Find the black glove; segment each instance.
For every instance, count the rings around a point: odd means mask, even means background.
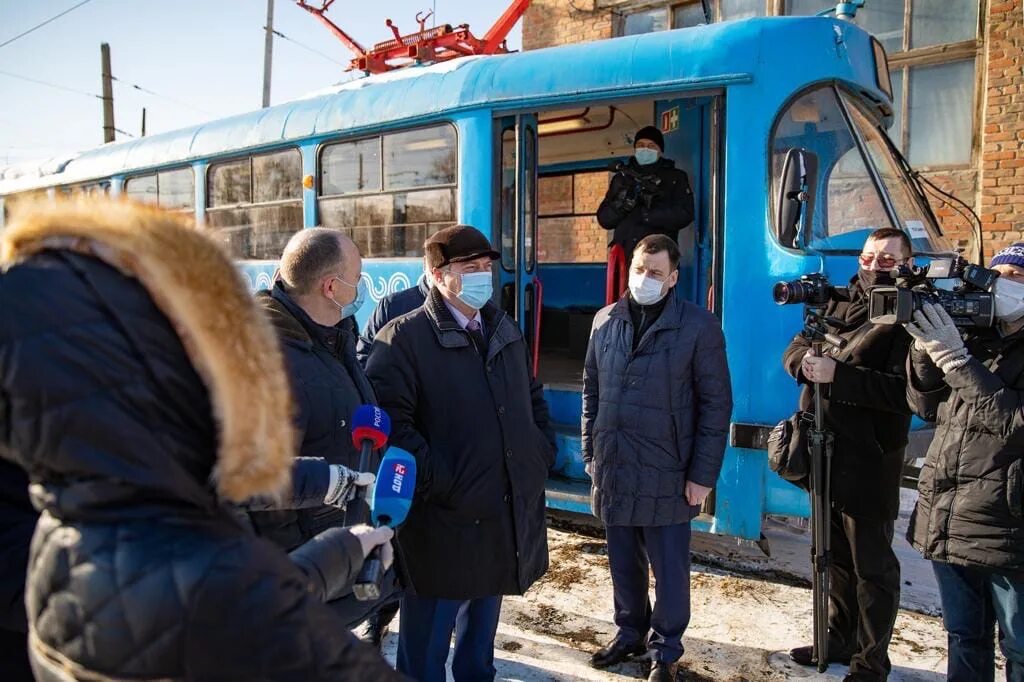
[[[614,207],[621,213],[626,214],[630,213],[636,208],[637,202],[637,194],[634,188],[626,188],[620,191],[615,198]]]

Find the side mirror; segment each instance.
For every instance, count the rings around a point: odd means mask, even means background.
[[[787,152],[783,165],[776,200],[776,212],[775,221],[778,238],[783,245],[790,248],[799,248],[802,241],[806,241],[806,233],[810,231],[814,214],[815,192],[817,180],[818,158],[813,152],[800,148],[793,148]]]

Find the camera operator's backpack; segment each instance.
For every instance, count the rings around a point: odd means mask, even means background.
[[[789,418],[778,423],[772,430],[768,438],[768,456],[770,468],[786,480],[805,490],[809,490],[810,462],[808,433],[814,424],[814,416],[810,412],[798,411]]]

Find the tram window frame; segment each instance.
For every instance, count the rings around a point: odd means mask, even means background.
[[[423,257],[423,241],[439,230],[458,223],[458,194],[460,185],[459,130],[450,120],[426,125],[389,131],[370,136],[327,141],[321,144],[316,152],[317,200],[318,225],[342,230],[355,241],[365,258]],[[386,140],[433,129],[444,129],[452,134],[447,136],[452,163],[450,174],[451,182],[441,183],[388,185],[387,167],[390,162]],[[376,190],[361,188],[349,192],[331,193],[326,192],[324,156],[336,149],[343,149],[347,146],[365,145],[369,141],[376,141],[379,149],[379,183]],[[432,219],[430,201],[446,204],[439,213],[447,216],[440,220]],[[408,210],[413,207],[425,213],[423,220],[408,220]],[[360,214],[370,216],[370,220],[360,220]],[[416,234],[410,241],[409,234]]]
[[[111,185],[109,178],[104,180],[73,184],[60,187],[61,192],[68,197],[73,197],[80,194],[91,197],[98,193],[109,197]]]
[[[865,232],[883,227],[898,227],[909,232],[918,253],[943,253],[949,250],[938,226],[931,222],[931,216],[906,187],[910,181],[884,147],[865,137],[866,132],[877,131],[877,136],[885,136],[874,111],[853,90],[830,83],[818,83],[795,93],[784,102],[773,119],[768,140],[768,172],[769,206],[772,217],[769,222],[774,241],[785,249],[798,252],[857,253],[861,245],[845,245],[842,235]],[[850,143],[840,154],[826,157],[816,151],[821,145],[809,149],[819,155],[815,207],[809,238],[805,236],[798,245],[783,244],[779,235],[780,226],[775,223],[778,186],[782,159],[788,151],[806,144],[797,142],[781,145],[779,131],[788,114],[794,123],[836,125],[836,131],[826,127],[819,135],[823,144],[828,144],[827,138],[831,132],[845,132]],[[832,231],[832,181],[856,180],[860,175],[866,187],[854,193],[861,197],[859,204],[863,207],[867,186],[874,191],[869,195],[877,199],[877,206],[872,209],[881,215],[877,223]],[[925,230],[926,236],[917,238],[911,233],[915,229]],[[819,94],[827,97],[827,101],[817,102],[811,97]],[[884,168],[879,164],[887,160],[891,162]],[[836,116],[832,122],[824,113]],[[851,157],[859,163],[853,165],[847,157]],[[838,237],[838,243],[829,243]],[[803,107],[797,107],[805,99]]]
[[[611,233],[601,228],[597,220],[597,210],[604,196],[612,174],[605,168],[582,168],[580,169],[539,174],[537,186],[537,262],[541,265],[580,265],[603,264],[607,259],[607,250]],[[589,219],[592,230],[593,244],[596,248],[592,258],[588,260],[552,258],[546,256],[546,246],[552,237],[545,237],[545,225],[546,221],[563,220],[570,221],[570,231],[575,232],[576,222]],[[544,187],[550,181],[567,178],[569,188],[567,210],[546,211]],[[580,210],[579,182],[598,181],[600,186],[599,197],[591,212]],[[574,244],[573,251],[578,251],[578,245]]]
[[[158,206],[171,211],[186,212],[194,212],[196,204],[195,200],[196,176],[194,168],[190,165],[155,170],[145,173],[136,174],[126,177],[124,184],[124,194],[130,199]],[[182,173],[183,171],[188,172],[191,183],[191,191],[185,194],[189,199],[186,203],[167,206],[161,201],[160,182],[162,176],[166,177],[172,174]],[[144,196],[133,196],[131,192],[131,184],[136,181],[152,179],[156,190],[154,200]]]
[[[214,232],[225,237],[234,258],[242,260],[274,260],[279,258],[288,239],[304,227],[304,207],[302,177],[302,152],[296,145],[241,156],[212,160],[206,168],[205,181],[207,204],[205,211],[206,222]],[[289,198],[264,201],[256,201],[257,196],[264,195],[259,186],[261,176],[256,167],[260,159],[294,154],[295,174],[291,181],[294,186],[295,195]],[[220,203],[214,201],[217,194],[212,190],[219,171],[230,166],[236,166],[244,170],[248,181],[239,185],[246,191],[234,193],[236,198],[248,200]],[[257,216],[275,211],[284,216],[284,228],[267,230],[265,225],[258,225],[259,217],[247,223],[216,225],[218,216],[225,215],[237,216],[244,212],[255,212]],[[265,251],[262,245],[252,243],[254,237],[269,237],[270,249]]]

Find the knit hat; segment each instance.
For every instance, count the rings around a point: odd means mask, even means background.
[[[491,243],[480,231],[473,227],[465,225],[456,225],[439,231],[426,240],[424,245],[425,251],[425,260],[430,268],[440,268],[454,262],[460,262],[472,260],[486,256],[493,260],[500,258],[500,254],[492,248]]]
[[[1006,264],[1024,267],[1024,242],[1017,242],[997,252],[990,262],[989,267],[993,267],[1002,264]]]
[[[665,148],[664,141],[664,136],[660,130],[653,126],[647,126],[640,129],[636,134],[634,138],[634,146],[638,141],[646,139],[655,143],[663,153]]]

